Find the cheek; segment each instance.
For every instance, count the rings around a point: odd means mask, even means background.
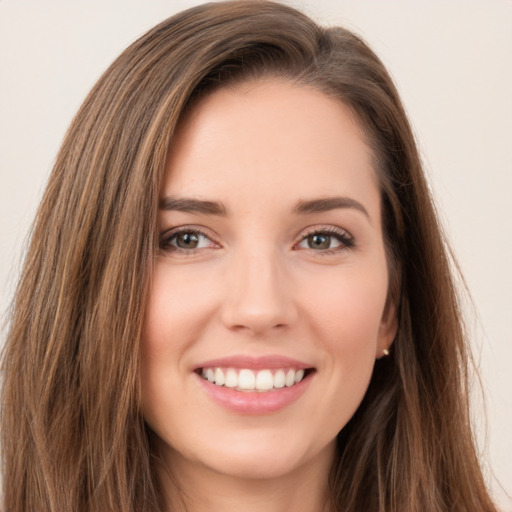
[[[346,268],[321,279],[308,295],[307,302],[303,303],[310,319],[311,337],[315,342],[322,356],[322,365],[332,377],[329,383],[330,389],[330,398],[342,415],[339,419],[342,425],[356,409],[363,397],[372,374],[378,345],[382,318],[387,292],[387,276],[379,272],[358,272],[354,269]]]
[[[174,389],[180,373],[181,354],[186,350],[187,344],[197,323],[197,311],[191,303],[193,294],[190,286],[185,286],[179,279],[179,275],[171,275],[165,263],[157,262],[155,269],[143,326],[141,349],[141,378],[143,405],[145,416],[153,416],[158,408],[170,400],[171,394],[165,395],[165,391]]]
[[[315,293],[310,302],[310,310],[312,321],[312,336],[322,357],[320,366],[323,371],[319,373],[319,379],[323,373],[322,386],[323,392],[318,403],[318,410],[323,412],[327,419],[325,423],[326,430],[335,435],[346,425],[361,403],[368,387],[373,371],[379,336],[379,329],[386,296],[386,282],[375,284],[379,282],[360,275],[359,278],[331,279],[329,284],[325,283],[324,294]]]
[[[165,354],[178,353],[186,349],[188,345],[194,341],[196,333],[200,332],[213,313],[219,283],[200,278],[185,268],[174,268],[161,262],[156,266],[145,319],[143,334],[143,352],[149,357],[158,357]],[[211,271],[209,275],[216,275]]]
[[[171,414],[166,412],[184,405],[174,403],[177,399],[170,390],[177,390],[189,373],[186,355],[191,347],[199,341],[206,330],[206,326],[215,314],[215,306],[218,302],[218,291],[221,287],[218,282],[218,273],[204,268],[198,277],[197,270],[193,272],[186,266],[169,265],[165,261],[158,261],[155,267],[143,328],[141,347],[141,381],[143,409],[146,420],[157,428],[158,422],[164,418],[166,422],[170,422]]]
[[[317,319],[315,329],[320,329],[326,339],[334,343],[333,349],[344,347],[348,349],[360,347],[363,341],[367,344],[374,344],[377,340],[387,295],[387,277],[385,273],[376,271],[375,272],[346,268],[335,271],[316,280],[314,287],[308,286],[311,291],[305,294],[304,304],[311,317]]]

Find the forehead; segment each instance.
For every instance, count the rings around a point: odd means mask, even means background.
[[[240,85],[235,88],[222,88],[199,100],[186,114],[179,125],[169,153],[163,189],[163,195],[181,195],[225,200],[230,193],[268,200],[270,197],[283,203],[310,196],[330,196],[333,192],[358,196],[367,195],[370,188],[378,195],[378,182],[372,164],[372,154],[354,113],[342,102],[315,89],[275,80],[261,80]]]

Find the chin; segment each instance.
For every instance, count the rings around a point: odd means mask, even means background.
[[[329,468],[334,454],[335,444],[334,440],[325,446],[319,445],[305,446],[277,436],[269,439],[261,435],[253,436],[251,442],[242,436],[238,439],[230,439],[228,443],[219,444],[214,443],[202,450],[200,456],[196,455],[196,459],[202,466],[222,475],[248,480],[263,480],[284,478],[304,469],[305,466],[314,467],[320,466]]]

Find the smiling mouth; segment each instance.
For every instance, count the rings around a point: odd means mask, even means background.
[[[258,392],[260,393],[274,391],[295,386],[311,373],[315,369],[298,369],[290,368],[253,370],[244,368],[240,369],[216,367],[209,367],[207,368],[199,368],[196,373],[209,382],[220,387],[224,387],[243,392]]]

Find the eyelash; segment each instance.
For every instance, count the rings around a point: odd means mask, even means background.
[[[160,235],[159,244],[160,250],[170,252],[179,253],[185,255],[192,255],[202,250],[206,248],[199,248],[185,249],[171,245],[174,240],[180,235],[190,234],[207,239],[216,246],[216,242],[212,240],[212,236],[197,228],[185,227],[187,228],[179,228],[164,232]]]
[[[354,247],[355,241],[353,237],[346,231],[340,228],[332,227],[313,227],[305,233],[294,246],[295,247],[302,243],[312,236],[325,236],[336,239],[340,244],[339,246],[322,250],[315,250],[309,247],[308,250],[313,251],[316,255],[325,256],[335,254],[347,249]]]
[[[347,232],[341,228],[329,227],[312,227],[292,246],[295,248],[312,236],[325,236],[331,238],[335,238],[340,244],[339,246],[320,250],[316,250],[309,247],[307,249],[319,255],[331,255],[347,249],[352,248],[355,244],[354,238]],[[162,233],[159,239],[159,248],[163,251],[178,253],[189,256],[203,250],[212,247],[203,247],[187,249],[174,246],[172,243],[179,235],[195,235],[200,238],[204,238],[210,241],[212,245],[217,245],[210,235],[198,228],[185,227],[183,228],[178,228]]]

